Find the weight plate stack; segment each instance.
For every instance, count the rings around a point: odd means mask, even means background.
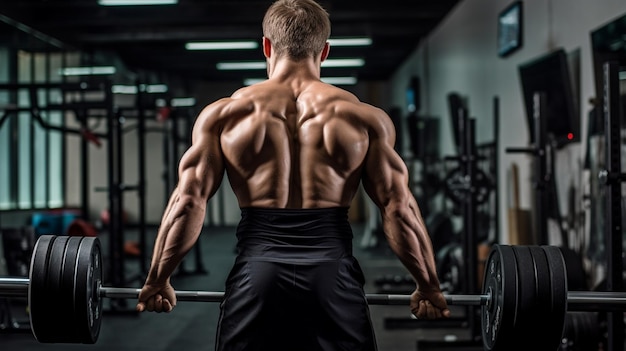
[[[483,284],[483,294],[491,294],[490,303],[481,307],[481,320],[483,345],[485,350],[504,351],[509,351],[515,348],[517,343],[516,335],[514,331],[515,323],[518,311],[518,283],[517,264],[513,250],[510,246],[494,244],[486,262],[485,278]]]

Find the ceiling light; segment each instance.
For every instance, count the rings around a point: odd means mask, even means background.
[[[96,66],[94,67],[69,67],[63,68],[59,70],[60,75],[67,76],[72,76],[93,75],[113,75],[116,71],[115,67],[111,66]]]
[[[168,86],[164,84],[140,84],[138,89],[137,85],[112,85],[112,93],[117,94],[137,94],[139,91],[149,93],[164,93],[168,91]]]
[[[247,86],[255,84],[260,83],[267,80],[266,78],[247,78],[246,80],[245,78],[243,83],[246,87]]]
[[[166,5],[177,4],[178,0],[99,0],[97,4],[104,6],[125,6],[146,5]]]
[[[150,84],[148,85],[142,84],[141,83],[140,88],[147,93],[164,93],[168,91],[168,86],[164,84]]]
[[[250,61],[248,62],[221,62],[216,64],[217,70],[249,70],[262,69],[266,69],[266,61]]]
[[[136,85],[113,85],[111,88],[113,94],[137,94],[138,90]]]
[[[225,42],[190,42],[185,45],[187,50],[225,50],[248,49],[257,49],[259,46],[258,42],[254,41],[235,41],[229,42],[223,41]]]
[[[246,62],[221,62],[216,65],[218,70],[247,70],[266,69],[266,61],[248,61]],[[321,67],[362,67],[366,62],[362,59],[328,59],[322,62]]]
[[[368,46],[372,44],[372,39],[370,38],[365,37],[363,38],[332,38],[328,39],[328,41],[330,45],[335,47],[344,46]]]
[[[192,107],[196,105],[196,99],[192,97],[187,97],[189,98],[175,98],[171,99],[171,103],[170,103],[172,107]]]
[[[328,84],[337,85],[353,85],[357,83],[357,79],[354,77],[322,77],[321,80],[326,83]]]
[[[321,67],[360,67],[364,65],[365,61],[362,59],[327,59],[321,63]]]
[[[320,80],[328,84],[339,85],[353,85],[357,83],[357,78],[353,77],[322,77]],[[249,78],[244,80],[244,85],[247,86],[255,84],[260,83],[267,80],[266,78]]]

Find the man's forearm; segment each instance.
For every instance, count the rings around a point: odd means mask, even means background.
[[[415,217],[414,213],[408,210],[397,210],[383,212],[383,227],[390,247],[416,281],[416,282],[421,289],[428,290],[439,287],[431,241],[424,226]]]
[[[163,284],[167,281],[184,257],[194,245],[201,231],[204,222],[205,210],[205,206],[194,199],[187,197],[181,197],[176,189],[173,193],[164,213],[163,219],[156,238],[151,266],[148,276],[147,283],[152,284]]]

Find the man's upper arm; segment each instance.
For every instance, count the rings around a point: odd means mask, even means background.
[[[386,114],[382,113],[377,116],[370,129],[370,145],[368,151],[363,178],[364,187],[368,194],[379,207],[385,207],[393,200],[403,199],[406,195],[408,190],[408,172],[405,163],[395,150],[394,145],[396,137],[395,129],[391,120]]]
[[[220,127],[219,120],[220,108],[214,105],[219,103],[215,103],[205,108],[199,115],[194,125],[192,133],[192,144],[182,157],[179,166],[179,183],[178,187],[181,195],[189,195],[195,198],[200,198],[206,201],[217,191],[223,178],[224,170],[224,160],[220,144]]]

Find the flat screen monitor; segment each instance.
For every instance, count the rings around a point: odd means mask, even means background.
[[[562,147],[570,143],[580,141],[580,119],[578,115],[569,71],[567,55],[562,48],[519,66],[519,76],[521,84],[527,121],[531,144],[535,142],[534,137],[533,97],[535,93],[542,92],[546,95],[546,114],[547,136],[555,141],[557,147]]]
[[[523,20],[522,13],[522,1],[516,1],[500,12],[498,19],[498,29],[497,33],[498,41],[498,52],[499,56],[504,57],[519,49],[522,45]]]

